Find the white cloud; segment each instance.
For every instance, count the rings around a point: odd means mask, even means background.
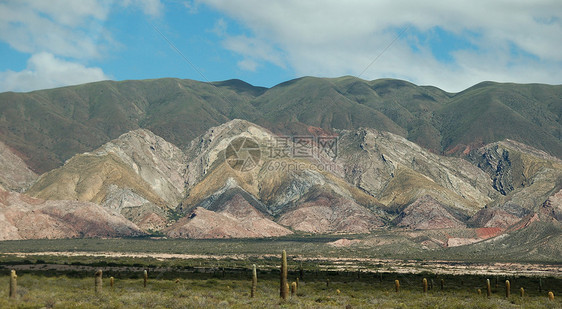
[[[0,72],[0,91],[28,91],[38,89],[50,88],[67,85],[79,84],[110,79],[110,77],[104,74],[100,68],[89,67],[76,63],[66,61],[46,52],[32,55],[27,64],[27,68],[18,72],[10,71]]]
[[[214,28],[210,31],[220,37],[221,37],[226,35],[227,25],[226,21],[225,20],[221,18],[215,22]]]
[[[99,58],[103,49],[111,42],[111,38],[102,31],[102,24],[109,12],[109,7],[105,2],[88,0],[84,1],[42,1],[25,0],[21,1],[10,1],[0,4],[0,40],[4,41],[16,50],[26,53],[49,52],[61,56],[82,59]]]
[[[251,0],[230,1],[222,0],[205,0],[204,2],[238,21],[253,32],[252,36],[238,36],[226,37],[224,47],[239,54],[246,60],[265,61],[281,66],[289,66],[299,75],[339,76],[346,74],[359,75],[396,36],[399,31],[408,25],[410,30],[378,59],[362,77],[369,79],[384,77],[404,78],[420,84],[433,84],[450,91],[458,91],[482,80],[562,83],[562,40],[562,2],[555,0],[519,1],[441,1],[388,0],[384,1],[288,0],[269,1]],[[471,33],[470,41],[475,48],[455,51],[451,55],[453,63],[438,61],[427,42],[415,42],[418,51],[412,48],[417,33],[429,34],[437,27],[460,36]],[[519,55],[513,52],[513,48],[522,51]]]
[[[280,53],[269,44],[263,40],[252,38],[247,37],[243,35],[238,36],[231,36],[226,38],[223,42],[223,46],[227,49],[243,55],[248,56],[253,58],[267,61],[275,64],[281,67],[285,67],[284,62]]]
[[[90,59],[101,58],[105,52],[116,45],[110,33],[104,30],[104,24],[112,8],[114,8],[113,1],[93,0],[83,0],[79,1],[59,0],[42,1],[36,0],[19,0],[0,3],[0,40],[4,41],[16,50],[26,53],[48,52],[60,56],[78,59]],[[143,13],[152,17],[157,17],[162,14],[163,6],[159,0],[127,0],[116,3],[123,7],[135,7],[141,9]]]
[[[6,43],[15,50],[23,53],[30,54],[26,69],[19,72],[8,70],[0,73],[0,79],[4,82],[0,87],[4,90],[23,91],[109,79],[101,68],[87,67],[88,61],[104,59],[112,50],[122,47],[104,27],[110,11],[116,7],[127,7],[138,8],[145,14],[152,17],[160,17],[164,8],[159,0],[128,0],[122,1],[100,0],[51,0],[47,1],[37,0],[14,0],[0,2],[0,40]]]
[[[194,14],[198,13],[199,0],[195,0],[193,1],[184,1],[182,2],[183,6],[187,9],[190,14]]]
[[[258,66],[258,63],[253,60],[249,59],[246,59],[239,61],[237,64],[238,67],[243,70],[255,72]]]

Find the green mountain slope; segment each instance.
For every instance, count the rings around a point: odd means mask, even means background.
[[[124,133],[142,127],[150,130],[179,146],[185,146],[195,137],[201,134],[209,127],[223,123],[233,118],[248,118],[257,113],[248,102],[261,88],[251,86],[242,82],[222,82],[215,85],[188,80],[168,79],[115,82],[110,81],[25,93],[0,93],[0,139],[23,154],[26,162],[35,171],[44,172],[59,166],[73,155],[91,150]]]
[[[90,151],[128,131],[140,128],[146,128],[181,148],[187,147],[190,141],[210,128],[236,118],[248,120],[281,134],[308,134],[337,129],[355,129],[366,127],[398,134],[436,153],[461,154],[488,143],[503,140],[507,138],[533,146],[558,157],[562,157],[561,125],[562,113],[562,87],[537,84],[504,84],[484,82],[457,94],[448,93],[434,87],[418,86],[405,81],[386,79],[371,81],[346,76],[338,78],[321,78],[305,77],[283,83],[269,89],[253,86],[238,80],[210,83],[204,83],[190,80],[166,79],[114,82],[109,81],[24,93],[0,93],[0,140],[19,153],[34,171],[41,173],[62,165],[65,160],[78,153]]]
[[[310,125],[329,131],[333,129],[355,129],[361,127],[370,127],[398,134],[405,135],[405,130],[377,109],[365,105],[344,95],[339,88],[337,80],[306,77],[278,85],[270,89],[252,102],[253,106],[262,112],[261,122],[258,118],[257,123],[266,127],[270,127],[277,131],[297,130],[295,133],[307,133],[306,131],[299,132],[298,128],[305,128]]]
[[[436,120],[441,125],[440,130],[443,137],[441,144],[443,149],[450,152],[462,151],[460,145],[479,146],[508,138],[546,151],[559,157],[562,152],[562,144],[560,139],[562,110],[562,86],[501,84],[485,82],[468,89],[456,95],[442,108],[436,111]]]

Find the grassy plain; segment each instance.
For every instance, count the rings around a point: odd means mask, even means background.
[[[467,276],[399,275],[386,273],[380,279],[380,274],[363,274],[358,277],[356,273],[306,273],[300,283],[298,294],[283,302],[279,297],[279,286],[278,271],[259,271],[257,295],[254,299],[250,298],[250,271],[242,272],[216,272],[189,274],[150,272],[148,284],[144,289],[141,271],[109,271],[104,274],[104,286],[101,294],[95,295],[93,272],[79,272],[51,275],[47,272],[20,272],[18,279],[18,299],[9,300],[7,288],[0,289],[0,308],[345,308],[349,305],[354,308],[561,308],[561,296],[552,301],[547,298],[547,289],[560,289],[562,280],[553,278],[542,278],[543,291],[538,293],[538,278],[513,278],[511,298],[505,299],[503,278],[499,278],[497,288],[492,278],[492,297],[486,298],[485,279],[479,276]],[[422,276],[434,281],[433,289],[426,294],[422,292]],[[394,279],[400,279],[401,289],[398,294],[394,291]],[[519,294],[519,286],[526,286],[526,296],[522,298]],[[8,282],[7,272],[3,270],[0,282]],[[109,285],[109,276],[116,277],[113,289]],[[446,287],[441,291],[438,283],[442,277]],[[297,280],[294,271],[289,277],[291,281]],[[477,289],[482,289],[482,295],[478,294]],[[325,282],[330,279],[329,287]]]
[[[445,264],[434,264],[421,253],[406,252],[390,254],[391,247],[378,252],[372,249],[351,247],[335,248],[325,244],[340,237],[311,237],[280,238],[265,240],[231,240],[97,239],[6,241],[0,245],[0,308],[345,308],[349,305],[353,308],[562,308],[562,279],[556,271],[537,276],[511,271],[492,272],[481,262],[451,261],[445,262],[449,268],[457,271],[446,273]],[[301,280],[298,294],[283,302],[279,297],[279,256],[282,249],[287,249],[289,256],[289,281]],[[16,269],[18,273],[18,296],[16,300],[8,299],[9,269]],[[251,264],[259,266],[257,298],[250,299]],[[94,293],[94,271],[99,268],[104,270],[104,288],[100,295]],[[433,287],[426,295],[422,291],[422,278],[426,278]],[[492,296],[487,299],[485,286],[486,278],[492,281]],[[504,283],[507,278],[511,283],[511,297],[506,300]],[[142,273],[147,268],[149,275],[148,287],[143,287]],[[400,279],[401,292],[395,293],[393,282]],[[554,301],[548,300],[547,291],[553,291],[556,296]],[[115,286],[111,290],[108,277],[115,277]],[[473,269],[482,269],[482,274],[466,274]],[[505,270],[514,269],[514,264],[505,263]],[[518,295],[521,287],[525,288],[525,298]],[[444,290],[440,289],[440,279],[444,280]],[[487,261],[493,265],[500,261]],[[556,270],[560,265],[553,264]],[[410,256],[409,260],[401,259]]]

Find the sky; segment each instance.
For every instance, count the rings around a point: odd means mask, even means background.
[[[562,1],[558,0],[474,0],[470,1],[404,0],[322,0],[194,0],[190,1],[130,0],[119,1],[99,0],[0,0],[0,92],[15,91],[22,92],[106,80],[150,79],[168,77],[209,81],[240,79],[257,86],[271,87],[288,80],[304,76],[335,77],[350,75],[369,80],[384,78],[404,79],[419,85],[433,85],[450,92],[458,92],[482,81],[562,84]]]

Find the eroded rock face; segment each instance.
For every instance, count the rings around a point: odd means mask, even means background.
[[[345,179],[374,196],[381,198],[381,202],[388,204],[406,205],[427,194],[427,189],[431,189],[431,195],[441,203],[460,209],[467,213],[475,212],[493,199],[498,194],[493,190],[489,177],[482,171],[464,159],[439,156],[428,151],[398,135],[386,132],[382,132],[372,129],[362,129],[362,130],[342,132],[339,145],[337,161],[345,167]],[[385,200],[384,196],[395,196],[400,194],[403,198],[397,201]],[[394,178],[402,171],[410,176],[398,180]],[[416,190],[424,186],[425,190]],[[413,186],[407,183],[412,182]]]
[[[543,152],[526,145],[510,140],[490,144],[473,151],[467,157],[489,174],[494,183],[494,187],[503,194],[489,204],[487,208],[500,208],[506,210],[514,206],[538,213],[546,200],[555,192],[559,191],[562,178],[562,161]]]
[[[0,190],[0,240],[12,240],[45,238],[49,239],[60,238],[93,237],[121,237],[141,235],[141,231],[138,227],[116,212],[107,210],[96,204],[88,202],[68,201],[48,201],[32,198],[22,194]]]
[[[109,142],[92,152],[77,155],[67,161],[63,166],[45,174],[27,191],[30,195],[40,198],[52,200],[74,200],[94,202],[122,214],[144,230],[159,230],[167,226],[169,210],[176,207],[184,196],[185,174],[187,165],[184,153],[178,148],[147,130],[139,129],[122,135],[118,138]]]
[[[520,221],[523,217],[530,212],[522,210],[518,212],[510,211],[497,207],[491,208],[485,208],[476,213],[474,216],[469,219],[468,223],[473,226],[478,227],[487,227],[485,228],[493,227],[506,228]]]
[[[279,180],[273,185],[261,185],[261,195],[270,197],[267,201],[268,210],[275,215],[279,215],[287,210],[288,205],[301,204],[300,200],[316,187],[328,185],[327,179],[320,172],[312,170],[305,170],[303,171],[282,173],[279,175],[275,175],[272,177],[278,177]]]
[[[514,189],[514,183],[512,172],[512,159],[510,156],[509,151],[503,148],[498,144],[494,145],[491,145],[485,148],[481,148],[476,151],[471,152],[470,157],[476,165],[489,174],[493,182],[493,187],[503,195],[505,195]]]
[[[528,227],[533,223],[536,222],[541,221],[538,214],[536,213],[531,213],[525,217],[515,224],[509,227],[506,231],[507,232],[512,232],[527,228]]]
[[[529,163],[544,163],[549,161],[560,163],[560,160],[532,147],[512,140],[507,139],[503,141],[492,143],[471,151],[467,156],[468,159],[484,171],[489,174],[493,181],[493,185],[496,190],[502,194],[505,195],[517,188],[528,185],[532,176],[528,172]]]
[[[187,165],[186,180],[187,191],[191,189],[199,182],[210,172],[211,166],[217,162],[224,160],[224,152],[230,142],[239,137],[246,137],[255,140],[261,144],[266,145],[273,138],[273,134],[265,129],[247,121],[238,119],[234,119],[219,126],[211,128],[204,134],[193,140],[186,151],[189,164]]]
[[[183,196],[185,183],[186,163],[186,159],[184,154],[179,148],[156,135],[148,130],[142,129],[138,129],[124,134],[112,141],[105,144],[93,153],[100,155],[107,153],[112,153],[117,155],[124,163],[132,168],[145,182],[149,184],[152,190],[169,205],[173,206],[177,205]]]
[[[295,208],[286,212],[279,218],[278,223],[289,226],[295,230],[312,233],[367,233],[384,225],[383,220],[372,212],[349,199],[328,193],[322,192],[316,196],[309,198],[303,202],[297,203]]]
[[[430,196],[427,195],[420,198],[405,208],[394,221],[397,226],[412,229],[435,229],[458,228],[462,228],[466,227],[464,223],[451,214],[445,207]]]
[[[163,229],[167,226],[167,214],[165,210],[144,198],[130,189],[126,188],[120,188],[113,184],[109,186],[105,199],[101,205],[104,207],[118,212],[141,228],[146,231],[150,230],[155,231]]]
[[[8,147],[4,143],[0,142],[0,188],[4,188],[5,190],[21,192],[29,187],[38,177],[34,172],[29,169],[23,160],[19,157]]]
[[[557,220],[562,222],[562,189],[557,192],[549,197],[543,204],[540,212],[543,214],[547,215]]]
[[[186,216],[173,225],[163,231],[170,237],[187,238],[240,238],[281,236],[293,233],[286,228],[274,222],[265,216],[248,203],[241,195],[236,194],[217,211],[212,211],[198,207]]]
[[[139,194],[144,198],[160,206],[175,207],[183,196],[185,164],[183,153],[178,148],[147,130],[140,129],[129,132],[91,152],[75,156],[67,161],[64,166],[42,175],[38,182],[29,190],[30,194],[41,198],[56,199],[75,199],[103,203],[111,198],[108,191],[112,185],[124,189],[130,189]]]
[[[244,120],[234,120],[209,130],[191,143],[185,153],[147,130],[131,131],[91,152],[73,157],[60,168],[43,175],[28,192],[39,198],[96,202],[111,212],[118,212],[144,231],[163,231],[171,237],[213,238],[236,237],[269,237],[289,234],[291,229],[311,233],[366,233],[389,224],[391,213],[401,213],[393,222],[399,227],[422,230],[463,228],[469,217],[488,204],[469,221],[472,226],[480,228],[506,228],[536,210],[531,208],[543,204],[543,211],[556,215],[560,210],[555,179],[561,179],[562,162],[517,144],[509,143],[481,148],[491,166],[509,157],[510,171],[498,169],[505,174],[497,184],[519,173],[527,180],[504,196],[494,190],[492,179],[487,173],[463,159],[438,156],[397,135],[370,129],[340,132],[337,157],[266,157],[274,135],[270,131]],[[242,172],[231,167],[224,158],[229,142],[241,137],[250,138],[258,142],[264,155],[254,169]],[[187,216],[176,222],[172,219],[177,214]],[[12,233],[7,226],[5,233]]]
[[[210,130],[200,138],[196,139],[188,151],[190,160],[188,171],[188,196],[179,208],[180,212],[190,211],[189,207],[198,206],[218,212],[216,204],[224,203],[224,198],[237,190],[257,209],[264,214],[278,218],[293,210],[293,206],[302,204],[318,187],[323,187],[330,192],[335,213],[339,213],[338,207],[347,207],[348,215],[340,218],[367,216],[375,221],[356,225],[346,223],[336,224],[337,218],[333,218],[331,226],[318,228],[323,231],[348,232],[355,230],[364,232],[380,224],[377,216],[364,206],[372,206],[377,204],[377,200],[347,182],[340,176],[341,167],[323,156],[295,158],[290,156],[277,158],[268,157],[269,147],[275,138],[269,131],[246,121],[234,120]],[[224,151],[230,141],[242,137],[248,137],[258,142],[262,147],[262,157],[259,164],[250,171],[243,173],[234,170],[225,164]],[[329,171],[315,167],[325,164],[332,164],[334,168]],[[359,200],[365,204],[359,205]],[[319,202],[318,207],[324,202]]]

